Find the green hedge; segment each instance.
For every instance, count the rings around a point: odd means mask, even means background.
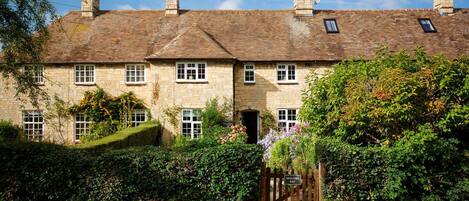
[[[2,120],[0,120],[0,142],[5,141],[17,141],[19,136],[21,132],[21,128],[19,126],[15,125],[10,121]]]
[[[261,148],[256,145],[231,144],[201,149],[192,152],[181,150],[176,151],[157,147],[145,147],[99,152],[90,152],[85,150],[65,148],[59,146],[34,144],[30,145],[19,145],[0,146],[0,200],[45,200],[190,200],[254,200],[258,191],[258,185],[262,155]]]
[[[106,148],[118,149],[130,147],[134,146],[155,145],[159,145],[161,140],[162,133],[160,124],[156,122],[147,122],[142,124],[137,127],[129,128],[119,131],[116,133],[98,140],[82,144],[76,145],[75,148],[88,149],[108,149]]]
[[[327,169],[325,184],[325,195],[328,200],[469,200],[469,173],[468,158],[458,151],[459,144],[456,140],[439,138],[430,130],[424,129],[417,133],[408,132],[406,137],[402,139],[392,147],[375,147],[367,148],[348,144],[332,138],[325,138],[318,141],[316,148],[319,160],[326,165]]]

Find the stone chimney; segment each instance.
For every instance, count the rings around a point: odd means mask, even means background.
[[[166,0],[165,11],[165,15],[168,16],[177,16],[179,13],[179,0]]]
[[[294,0],[294,6],[296,14],[297,15],[313,15],[313,2],[315,2],[318,0]]]
[[[82,16],[85,17],[94,17],[96,16],[98,11],[99,11],[99,0],[81,0],[81,8]]]
[[[440,15],[452,15],[454,12],[454,7],[453,0],[434,0],[434,9],[438,11]]]

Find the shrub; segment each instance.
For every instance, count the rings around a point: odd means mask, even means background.
[[[111,135],[117,131],[119,122],[115,121],[106,121],[102,122],[92,123],[91,122],[90,133],[84,135],[79,139],[84,143],[86,143],[98,140],[108,136]]]
[[[430,124],[440,136],[457,138],[464,143],[469,141],[465,133],[469,133],[469,75],[469,59],[462,59],[451,61],[441,56],[432,58],[426,56],[422,50],[418,49],[413,56],[405,52],[391,54],[384,50],[378,52],[376,58],[371,60],[350,60],[344,61],[334,66],[334,70],[329,72],[326,77],[320,78],[314,75],[309,77],[308,86],[303,96],[303,105],[300,111],[300,116],[302,120],[310,124],[312,132],[320,136],[336,136],[352,144],[379,144],[392,143],[403,137],[404,131],[409,130],[416,130],[420,125]]]
[[[405,137],[394,146],[389,148],[383,147],[361,147],[345,143],[333,138],[324,138],[319,140],[316,147],[319,159],[328,168],[325,184],[325,196],[331,200],[425,200],[429,199],[438,200],[469,200],[469,188],[464,185],[468,180],[469,173],[465,168],[469,167],[468,159],[458,149],[458,140],[447,140],[439,138],[429,127],[422,127],[419,132],[407,132]]]
[[[229,134],[220,135],[219,139],[218,137],[218,141],[220,144],[233,143],[247,143],[248,136],[246,132],[247,130],[248,129],[244,126],[240,125],[235,125],[231,126],[231,132],[227,133]]]
[[[100,139],[77,145],[74,147],[85,149],[103,149],[108,148],[117,149],[129,147],[134,146],[155,145],[159,145],[161,136],[161,127],[159,123],[155,122],[147,122],[142,124],[137,127],[129,128],[119,131],[116,133]],[[103,129],[105,130],[109,129],[104,123]]]
[[[95,152],[91,153],[78,149],[68,149],[53,145],[30,144],[30,145],[0,146],[0,195],[6,200],[151,200],[255,200],[260,176],[261,151],[259,147],[255,145],[235,144],[225,145],[201,149],[191,152],[170,150],[162,148],[144,147],[121,150],[109,151],[102,153]]]
[[[20,134],[21,130],[21,129],[19,126],[15,125],[10,121],[0,120],[0,142],[3,141],[8,141],[17,140]]]

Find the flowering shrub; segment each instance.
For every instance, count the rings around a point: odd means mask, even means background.
[[[263,159],[266,163],[268,167],[285,170],[293,169],[298,171],[302,171],[310,167],[312,163],[311,159],[314,159],[314,143],[316,138],[305,134],[309,126],[308,124],[297,124],[288,131],[278,132],[271,130],[258,144],[262,146],[264,151]]]
[[[246,143],[248,138],[247,133],[246,134],[247,129],[245,126],[241,125],[235,125],[231,126],[232,131],[227,135],[223,136],[219,139],[219,143],[221,144],[225,144],[229,142],[233,142]]]

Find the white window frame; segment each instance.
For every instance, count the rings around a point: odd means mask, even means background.
[[[200,114],[202,110],[200,109],[183,109],[181,113],[181,135],[190,139],[190,140],[199,139],[201,138],[203,134],[202,127],[202,121],[201,116],[196,120],[194,120],[194,112],[196,111],[200,112],[198,113]],[[184,124],[190,124],[190,133],[184,133]],[[195,125],[198,125],[200,128],[200,133],[198,134],[197,135],[194,131]],[[184,116],[185,112],[189,112],[190,121],[183,118],[186,116]]]
[[[177,83],[178,82],[207,82],[208,80],[208,66],[207,62],[176,62],[176,69],[175,71],[176,75],[175,75]],[[205,78],[203,79],[199,79],[199,65],[202,64],[205,66],[205,70],[204,75],[205,73]],[[185,78],[181,79],[178,77],[179,73],[178,71],[179,65],[184,65],[184,77]],[[188,79],[188,70],[190,70],[190,68],[195,68],[195,79]],[[194,67],[188,67],[189,64],[193,64],[196,66]]]
[[[277,117],[279,130],[281,130],[281,128],[280,124],[285,124],[284,131],[290,131],[294,125],[298,123],[298,109],[287,108],[277,109]],[[290,116],[292,111],[295,111],[295,120],[293,120],[289,119]],[[284,112],[285,116],[284,120],[283,118],[282,120],[281,117],[280,112]]]
[[[35,142],[43,142],[44,140],[44,133],[45,129],[44,120],[44,114],[42,110],[23,110],[22,115],[23,131],[28,141]],[[32,119],[32,121],[25,121],[27,117],[26,115],[32,115],[32,117],[28,117]],[[40,127],[41,128],[36,128],[36,127]]]
[[[256,83],[256,69],[255,65],[251,63],[246,63],[248,64],[244,64],[244,83],[250,83],[248,84]],[[246,73],[248,72],[252,72],[253,74],[253,80],[247,80],[246,77],[247,79]],[[248,69],[248,67],[252,67],[252,69]]]
[[[278,83],[297,83],[297,76],[298,78],[297,71],[297,66],[296,64],[288,63],[279,63],[281,64],[277,64],[276,72],[276,78]],[[295,70],[294,71],[294,75],[295,79],[290,79],[291,74],[289,70],[289,66],[290,67],[293,66]],[[279,77],[279,71],[285,71],[285,80],[280,80]],[[283,66],[286,68],[283,70],[283,69],[281,70],[280,67]]]
[[[144,64],[126,64],[125,67],[125,80],[126,84],[145,84],[146,82],[146,65]],[[140,68],[143,67],[143,81],[137,81],[137,78],[139,78],[137,75],[137,71],[140,71],[136,68]],[[129,81],[129,78],[133,77],[127,73],[130,71],[134,71],[134,77],[135,81]],[[134,69],[129,69],[129,68],[133,68]],[[140,77],[142,77],[141,75]]]
[[[132,110],[131,117],[131,126],[134,127],[139,126],[141,124],[146,122],[147,120],[147,115],[146,110],[142,109],[137,109],[133,111]],[[137,117],[141,117],[142,114],[143,116],[143,120],[137,120]]]
[[[43,65],[26,65],[23,70],[24,70],[25,73],[32,73],[32,77],[35,82],[36,85],[44,85],[44,71],[45,69]],[[37,67],[38,69],[39,70],[33,69],[30,68],[34,68]]]
[[[80,137],[82,136],[90,133],[91,121],[86,115],[82,113],[77,113],[79,114],[75,114],[74,135],[75,137],[75,142],[80,142]],[[82,116],[83,116],[83,120],[77,120],[79,115]],[[85,132],[78,132],[76,131],[81,130]],[[78,126],[79,124],[84,126]]]
[[[96,66],[92,64],[78,64],[74,66],[74,78],[75,84],[80,85],[94,85],[96,82]],[[85,69],[83,71],[85,75],[84,76],[84,81],[82,82],[78,80],[77,82],[77,75],[78,67],[84,67]],[[88,82],[86,80],[86,71],[87,73],[86,67],[93,67],[93,80]]]

